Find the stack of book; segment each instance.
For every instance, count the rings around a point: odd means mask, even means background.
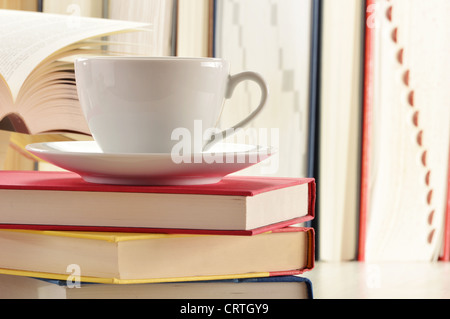
[[[314,267],[314,229],[292,226],[314,219],[315,183],[313,179],[264,178],[252,177],[226,177],[221,183],[199,186],[118,186],[87,183],[78,174],[64,171],[0,171],[0,298],[209,298],[312,298],[311,282],[298,276]],[[126,55],[133,49],[115,50],[116,42],[103,37],[119,33],[143,31],[148,36],[149,24],[118,20],[98,19],[0,9],[0,37],[9,50],[0,64],[0,73],[4,81],[0,81],[0,129],[33,135],[58,132],[90,134],[77,100],[72,58],[81,55]],[[172,23],[167,19],[156,19],[152,25],[152,34],[163,34]],[[171,12],[166,1],[158,4],[163,12]],[[52,91],[50,101],[43,95]],[[23,21],[33,21],[26,28]]]
[[[314,218],[315,196],[315,180],[308,179],[228,176],[216,184],[192,186],[121,186],[86,183],[78,174],[70,172],[18,171],[0,171],[0,298],[102,298],[215,299],[240,298],[263,299],[312,298],[312,283],[299,275],[314,268],[314,229],[296,226]]]

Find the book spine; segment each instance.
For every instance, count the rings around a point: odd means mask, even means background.
[[[134,227],[119,227],[97,226],[62,225],[25,224],[0,224],[0,230],[20,230],[43,231],[69,231],[92,232],[103,232],[126,233],[132,233],[149,234],[154,233],[173,234],[196,235],[216,235],[239,236],[253,236],[264,233],[271,232],[278,232],[282,229],[290,230],[294,231],[296,228],[290,226],[302,223],[305,219],[301,218],[296,218],[287,221],[274,224],[251,230],[225,230],[203,229],[186,229],[166,228]]]
[[[447,186],[447,198],[445,210],[445,216],[443,246],[443,250],[442,255],[440,258],[441,261],[446,261],[446,262],[450,261],[450,153],[449,156],[448,173]]]
[[[367,220],[369,176],[370,142],[371,123],[374,94],[374,27],[376,12],[376,0],[367,0],[366,5],[365,47],[364,78],[364,89],[362,129],[361,173],[360,188],[360,210],[358,260],[363,262],[365,258],[366,225]]]
[[[313,180],[308,184],[309,190],[309,199],[308,214],[308,218],[309,220],[313,220],[315,219],[315,215],[316,197],[316,185],[315,180]]]

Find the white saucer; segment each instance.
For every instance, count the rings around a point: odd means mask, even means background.
[[[269,148],[249,145],[219,143],[206,152],[183,157],[174,157],[170,154],[123,154],[103,153],[96,143],[91,141],[73,141],[71,142],[57,142],[30,144],[26,147],[31,153],[44,160],[66,170],[77,173],[86,181],[91,183],[129,185],[188,185],[211,184],[221,181],[225,176],[257,164],[273,155],[273,150]]]

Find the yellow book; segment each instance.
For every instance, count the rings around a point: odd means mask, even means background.
[[[288,227],[283,229],[252,236],[214,235],[145,234],[135,233],[77,232],[53,231],[0,230],[0,273],[9,275],[112,284],[124,284],[216,280],[220,279],[264,277],[284,275],[297,275],[314,268],[314,230],[309,228]]]

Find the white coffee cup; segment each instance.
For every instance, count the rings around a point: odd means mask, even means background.
[[[90,130],[93,137],[103,151],[109,153],[170,153],[177,142],[172,136],[174,130],[181,128],[194,132],[196,123],[201,123],[203,130],[209,130],[216,127],[223,109],[225,99],[230,98],[236,86],[242,81],[249,80],[256,82],[261,89],[261,97],[259,105],[250,115],[231,128],[214,134],[212,140],[217,141],[229,132],[245,125],[259,113],[266,103],[268,92],[267,84],[261,76],[253,72],[244,72],[230,77],[230,63],[222,59],[210,58],[146,57],[88,57],[76,59],[75,64],[76,81],[80,102]],[[193,145],[198,145],[198,141],[191,141]],[[203,145],[208,144],[208,137]]]

